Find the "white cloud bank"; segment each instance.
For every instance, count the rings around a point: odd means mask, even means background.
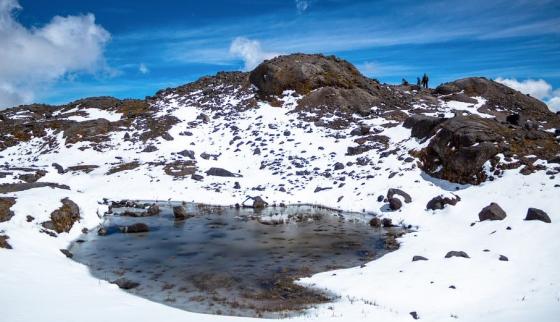
[[[521,81],[514,79],[503,78],[499,77],[495,81],[517,90],[525,94],[528,94],[536,98],[545,102],[552,111],[560,111],[560,89],[553,90],[552,85],[542,79],[535,80],[533,79],[529,79]]]
[[[56,16],[47,24],[39,28],[28,28],[19,23],[14,17],[15,11],[22,9],[17,0],[0,0],[0,108],[4,108],[33,101],[37,93],[57,80],[70,74],[80,72],[95,73],[99,71],[108,70],[105,63],[103,52],[105,45],[110,40],[110,34],[103,28],[95,23],[95,18],[92,14],[64,17]]]
[[[246,38],[242,37],[236,37],[232,42],[229,49],[230,54],[237,58],[241,58],[244,62],[244,70],[251,70],[253,69],[264,60],[273,58],[279,55],[278,53],[269,52],[263,51],[263,50],[259,41]]]

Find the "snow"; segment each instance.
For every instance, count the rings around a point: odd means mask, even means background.
[[[236,114],[235,119],[213,118],[215,112],[194,107],[194,102],[202,93],[191,93],[190,104],[172,96],[161,113],[175,115],[181,122],[170,130],[173,141],[157,140],[157,152],[141,153],[143,147],[122,139],[122,133],[111,133],[111,145],[102,151],[78,149],[84,144],[66,145],[62,134],[48,133],[58,144],[57,151],[43,154],[38,149],[42,141],[38,138],[0,152],[3,161],[22,166],[39,165],[50,172],[39,181],[68,184],[72,190],[41,188],[8,194],[17,198],[12,220],[0,224],[0,230],[9,236],[13,250],[0,250],[0,273],[2,321],[98,321],[107,319],[121,321],[244,321],[249,319],[189,313],[133,296],[104,281],[93,278],[86,267],[68,259],[59,251],[80,235],[82,228],[95,229],[106,207],[99,202],[106,197],[113,199],[179,200],[226,205],[242,202],[247,195],[260,195],[270,203],[314,203],[340,209],[376,214],[411,225],[415,231],[400,238],[401,248],[362,267],[326,272],[300,280],[303,284],[326,289],[339,295],[341,300],[321,306],[293,319],[297,321],[412,321],[410,313],[415,310],[424,321],[553,321],[560,313],[560,218],[558,214],[560,196],[559,179],[550,180],[543,170],[526,177],[515,170],[506,171],[504,177],[475,186],[455,184],[429,177],[412,163],[405,163],[398,158],[421,146],[402,125],[385,128],[381,134],[390,137],[390,149],[400,147],[400,153],[383,158],[374,149],[358,156],[346,156],[346,147],[355,146],[354,137],[334,138],[336,131],[311,124],[306,128],[295,126],[301,122],[291,110],[298,98],[291,93],[284,93],[282,108],[260,103],[257,108]],[[201,183],[190,179],[176,180],[164,173],[162,167],[146,164],[166,157],[185,149],[194,150],[200,174],[212,167],[221,167],[244,176],[235,179],[206,176]],[[41,225],[66,196],[80,205],[82,218],[70,231],[54,238],[40,232]],[[293,165],[287,156],[304,158],[310,163],[297,170],[331,169],[335,162],[355,162],[343,171],[355,171],[355,178],[348,177],[342,182],[336,170],[331,177],[313,175],[304,177],[279,175],[269,167],[261,169],[261,163],[276,161],[283,170]],[[414,200],[396,212],[388,211],[386,205],[376,201],[378,195],[385,195],[388,188],[399,188],[410,194]],[[491,202],[497,202],[508,214],[504,221],[478,222],[478,211]],[[461,196],[458,205],[435,211],[425,210],[426,202],[438,195],[452,193]],[[54,161],[65,167],[80,164],[96,164],[98,168],[87,174],[80,172],[59,174],[50,166]],[[529,207],[537,207],[547,212],[553,220],[551,224],[522,221]],[[86,116],[74,116],[82,121],[101,117],[113,121],[120,119],[119,113],[89,108]],[[141,166],[133,170],[104,175],[115,163],[141,161]],[[212,121],[188,128],[192,136],[178,135],[201,113],[207,114]],[[254,148],[246,144],[237,147],[238,142],[258,142],[258,138],[269,140],[259,155],[254,155]],[[477,113],[478,103],[472,106],[449,102],[447,108]],[[379,170],[355,164],[356,157],[367,156]],[[443,258],[451,250],[464,250],[471,258]],[[388,122],[378,117],[360,122],[374,128]],[[230,128],[231,123],[239,128],[241,139],[229,144],[234,135]],[[233,108],[240,100],[229,96],[223,110]],[[217,160],[199,158],[202,152],[221,154]],[[413,255],[428,257],[428,261],[411,262]],[[233,189],[233,181],[238,181],[243,189]],[[332,187],[315,194],[315,187]],[[35,216],[35,222],[26,222],[26,215]],[[498,261],[500,255],[506,255],[510,261]],[[265,191],[251,190],[257,186],[266,187]],[[391,171],[399,174],[389,178]]]
[[[65,114],[71,113],[80,111],[88,116],[76,115],[68,116],[67,119],[72,121],[81,122],[93,120],[98,119],[105,119],[111,122],[115,122],[121,119],[122,113],[112,112],[114,111],[100,109],[96,108],[87,108],[87,109],[76,107],[76,108],[66,111]]]

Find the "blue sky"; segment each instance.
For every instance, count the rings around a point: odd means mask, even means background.
[[[403,77],[412,81],[426,71],[431,77],[432,85],[468,76],[502,77],[522,83],[528,79],[541,80],[551,88],[542,99],[554,99],[560,87],[560,1],[528,0],[490,1],[486,0],[409,1],[405,0],[383,1],[304,0],[267,1],[263,0],[222,1],[155,1],[59,0],[0,0],[19,4],[19,9],[11,10],[11,19],[32,34],[53,23],[53,17],[93,15],[95,20],[83,28],[94,26],[107,33],[96,33],[90,53],[99,50],[98,55],[80,64],[69,64],[66,59],[57,70],[28,87],[28,97],[36,101],[59,103],[86,96],[109,95],[120,97],[145,97],[162,88],[179,85],[222,70],[240,70],[253,66],[254,62],[275,54],[298,52],[334,54],[351,61],[366,75],[388,83],[399,83]],[[13,91],[27,79],[8,78],[6,87]],[[237,39],[243,41],[240,48],[232,51],[232,43]],[[56,56],[65,56],[61,48]],[[35,79],[31,70],[28,77]],[[56,67],[39,65],[46,69]],[[0,87],[2,71],[0,66]]]

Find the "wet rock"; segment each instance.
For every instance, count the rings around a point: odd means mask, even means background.
[[[506,214],[504,210],[497,204],[495,203],[491,203],[491,204],[483,208],[479,213],[479,219],[480,221],[491,220],[502,220],[506,218]]]
[[[458,196],[450,197],[445,197],[441,195],[440,195],[431,199],[427,204],[426,208],[429,210],[437,210],[444,209],[445,205],[450,205],[454,206],[462,199]]]
[[[150,205],[146,211],[148,216],[154,216],[159,214],[160,212],[160,208],[157,204],[153,203],[155,204]]]
[[[383,227],[387,227],[386,228],[394,226],[392,224],[392,220],[389,218],[384,218],[383,217],[382,222]]]
[[[124,233],[142,233],[149,232],[149,230],[150,230],[148,225],[144,223],[136,223],[131,225],[120,227],[121,232]]]
[[[59,208],[52,212],[50,216],[51,220],[41,224],[44,228],[53,230],[59,233],[65,232],[69,232],[72,227],[74,223],[80,219],[80,213],[78,205],[68,198],[61,199],[63,205]]]
[[[378,228],[382,226],[382,220],[377,217],[372,218],[369,222],[370,226],[377,228]]]
[[[0,235],[0,248],[7,249],[12,249],[12,247],[7,241],[9,238],[9,236],[5,235]]]
[[[535,208],[529,208],[527,212],[525,220],[527,221],[534,220],[538,220],[547,223],[551,223],[551,220],[547,213],[542,210]]]
[[[419,114],[411,116],[407,118],[403,124],[404,127],[411,129],[411,136],[417,138],[421,139],[426,138],[431,136],[435,133],[434,129],[446,119],[442,118],[427,116]]]
[[[389,188],[387,194],[387,199],[390,199],[394,197],[394,195],[398,195],[404,198],[405,203],[408,203],[412,202],[412,199],[410,195],[403,191],[404,190],[393,188]]]
[[[445,258],[458,257],[466,258],[470,258],[466,252],[462,251],[449,251],[445,256]]]
[[[107,229],[104,227],[100,227],[97,232],[99,236],[106,236],[108,233]]]
[[[186,209],[182,206],[174,206],[173,209],[173,213],[176,220],[184,220],[188,218],[193,217],[193,215],[187,213]]]
[[[121,278],[111,282],[114,284],[118,285],[119,288],[126,290],[132,289],[138,287],[140,284],[137,282],[132,281],[125,278]]]
[[[255,209],[262,209],[268,206],[268,204],[262,197],[258,196],[253,198],[253,203],[252,207]]]
[[[499,258],[500,261],[509,261],[508,257],[504,256],[505,255],[500,255]]]
[[[397,198],[389,198],[389,205],[390,209],[394,211],[399,210],[402,206],[402,202]]]
[[[425,257],[418,255],[414,255],[416,256],[413,256],[412,260],[413,262],[416,261],[425,261],[429,260]]]
[[[3,222],[8,221],[14,216],[14,212],[9,209],[16,203],[16,199],[14,198],[4,197],[0,197],[0,222]]]
[[[205,173],[209,176],[232,177],[238,177],[241,175],[235,174],[227,170],[220,168],[212,167]]]
[[[60,249],[61,253],[62,253],[68,258],[73,258],[73,255],[69,250],[65,249]]]

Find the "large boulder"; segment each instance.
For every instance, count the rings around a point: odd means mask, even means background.
[[[411,116],[407,118],[403,124],[404,127],[411,129],[411,136],[416,138],[423,139],[432,136],[436,127],[441,123],[447,119],[444,118],[434,117],[418,114]]]
[[[506,214],[504,210],[496,203],[491,202],[491,204],[485,207],[480,211],[478,216],[480,221],[491,220],[491,221],[496,220],[501,220],[505,219],[507,215]]]
[[[69,232],[72,227],[74,223],[80,219],[80,213],[78,205],[68,198],[61,199],[62,206],[54,211],[50,215],[51,220],[42,223],[42,227],[56,231],[58,233]]]

